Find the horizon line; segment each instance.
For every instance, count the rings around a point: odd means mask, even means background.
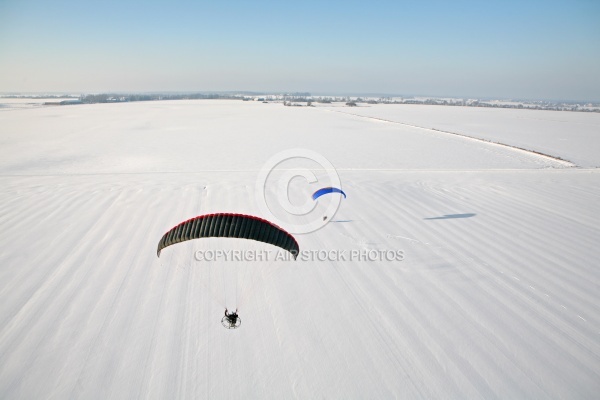
[[[400,98],[457,99],[466,100],[505,101],[534,102],[538,102],[542,101],[556,103],[594,103],[599,104],[600,100],[534,98],[479,96],[441,95],[413,94],[400,94],[373,92],[333,92],[289,91],[267,91],[245,90],[164,90],[133,91],[111,90],[109,91],[14,91],[0,92],[0,97],[15,96],[25,97],[30,96],[40,97],[45,95],[56,96],[60,95],[69,96],[96,95],[149,95],[154,94],[158,95],[163,94],[175,95],[180,94],[201,94],[205,95],[216,94],[223,94],[257,96],[263,95],[274,96],[324,97],[361,97]]]

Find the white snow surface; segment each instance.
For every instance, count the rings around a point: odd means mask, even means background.
[[[233,399],[332,398],[596,399],[600,390],[600,231],[600,169],[570,167],[563,162],[524,151],[426,129],[357,116],[348,112],[417,125],[424,123],[423,109],[404,106],[402,116],[386,106],[363,108],[284,107],[280,104],[226,101],[171,101],[27,108],[0,113],[0,298],[0,398],[178,398]],[[337,167],[347,197],[330,223],[316,232],[296,236],[302,250],[403,250],[404,260],[275,261],[231,264],[195,261],[194,252],[200,249],[271,249],[262,243],[231,239],[204,239],[171,246],[156,258],[156,246],[163,233],[183,220],[209,212],[238,212],[261,216],[254,195],[256,175],[265,161],[278,151],[300,147],[320,152]],[[479,117],[485,130],[478,131],[461,108],[435,106],[426,111],[437,127],[477,136],[518,145],[521,131],[533,149],[543,151],[549,142],[553,154],[583,166],[595,164],[597,144],[588,114],[513,110],[528,118],[508,118],[505,110],[487,110]],[[242,325],[238,330],[225,330],[220,322],[225,306],[239,308]],[[559,147],[563,122],[551,123],[552,118],[569,119],[570,135],[590,143]],[[541,135],[535,117],[551,128]]]
[[[425,105],[362,105],[358,107],[345,107],[340,104],[333,106],[316,104],[320,107],[335,111],[411,126],[417,126],[429,130],[437,130],[510,145],[564,159],[583,167],[600,167],[600,113],[592,112],[575,112],[493,108],[437,106]]]

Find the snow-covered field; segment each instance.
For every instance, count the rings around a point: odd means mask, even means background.
[[[280,104],[226,101],[173,101],[3,109],[0,113],[0,298],[0,398],[356,398],[542,398],[595,399],[600,391],[600,170],[589,167],[600,165],[600,114],[476,109],[471,120],[460,107],[284,107]],[[255,197],[255,180],[266,159],[289,148],[305,148],[322,154],[336,167],[347,196],[333,220],[317,232],[296,236],[302,250],[403,250],[404,260],[332,259],[239,263],[197,262],[193,254],[200,249],[269,249],[267,244],[232,239],[204,239],[172,246],[156,257],[157,242],[166,230],[193,216],[213,212],[238,212],[262,216]],[[238,330],[225,330],[220,323],[224,308],[238,305],[243,324]],[[444,130],[530,149],[566,159],[576,165],[520,150],[424,128]]]
[[[600,167],[600,115],[596,113],[566,112],[511,109],[502,109],[467,107],[439,107],[424,105],[366,105],[351,108],[338,106],[324,106],[331,110],[421,128],[459,134],[514,146],[565,159],[583,167]]]

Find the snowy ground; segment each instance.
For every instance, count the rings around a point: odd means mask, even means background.
[[[566,112],[511,109],[498,109],[467,107],[439,107],[424,105],[364,105],[360,107],[344,107],[340,104],[324,107],[330,110],[379,119],[403,125],[422,127],[427,130],[438,130],[451,133],[456,133],[486,140],[503,143],[565,159],[583,167],[600,167],[600,116],[596,113]]]
[[[560,119],[543,137],[530,119],[506,121],[506,110],[487,110],[482,123],[493,130],[493,140],[519,146],[517,132],[524,132],[533,149],[543,151],[549,143],[553,154],[575,163],[578,167],[536,154],[408,125],[443,128],[472,136],[491,139],[462,117],[462,108],[431,107],[427,112],[436,125],[424,125],[422,110],[399,116],[383,105],[367,108],[284,107],[280,104],[221,101],[161,102],[5,109],[0,115],[0,240],[0,398],[542,398],[593,399],[600,393],[600,274],[598,270],[600,231],[600,170],[587,168],[600,158],[597,148],[599,115],[523,111],[529,118]],[[331,223],[314,233],[296,236],[302,250],[404,250],[404,261],[341,260],[252,263],[247,266],[194,261],[193,254],[197,249],[237,247],[239,241],[206,240],[171,246],[157,259],[156,244],[165,230],[194,215],[222,211],[261,215],[253,193],[257,172],[273,153],[298,146],[322,153],[336,166],[348,197]],[[230,332],[220,325],[224,305],[239,305],[242,327]],[[230,272],[243,268],[244,290],[233,288],[240,301],[232,301]],[[563,134],[578,145],[558,147]],[[260,243],[243,244],[244,249],[268,249]],[[363,114],[402,123],[393,123],[351,114]]]

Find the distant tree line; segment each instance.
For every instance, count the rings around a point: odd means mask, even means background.
[[[79,104],[151,101],[159,100],[214,99],[274,101],[282,101],[285,106],[300,106],[302,102],[309,106],[315,103],[326,103],[341,102],[351,107],[361,104],[413,104],[474,107],[507,108],[538,110],[572,111],[581,112],[600,112],[600,103],[578,103],[543,101],[512,101],[508,102],[488,101],[476,99],[405,98],[385,97],[313,96],[309,93],[291,93],[263,96],[259,97],[252,93],[248,92],[249,97],[242,92],[238,93],[171,93],[141,94],[120,94],[112,93],[79,95],[18,95],[14,94],[2,95],[0,97],[7,98],[68,98],[58,103],[47,102],[46,105],[64,105]]]
[[[227,94],[214,94],[192,93],[190,94],[98,94],[82,95],[80,98],[81,102],[86,104],[95,103],[131,102],[147,101],[166,100],[204,99],[240,99],[239,95]]]

